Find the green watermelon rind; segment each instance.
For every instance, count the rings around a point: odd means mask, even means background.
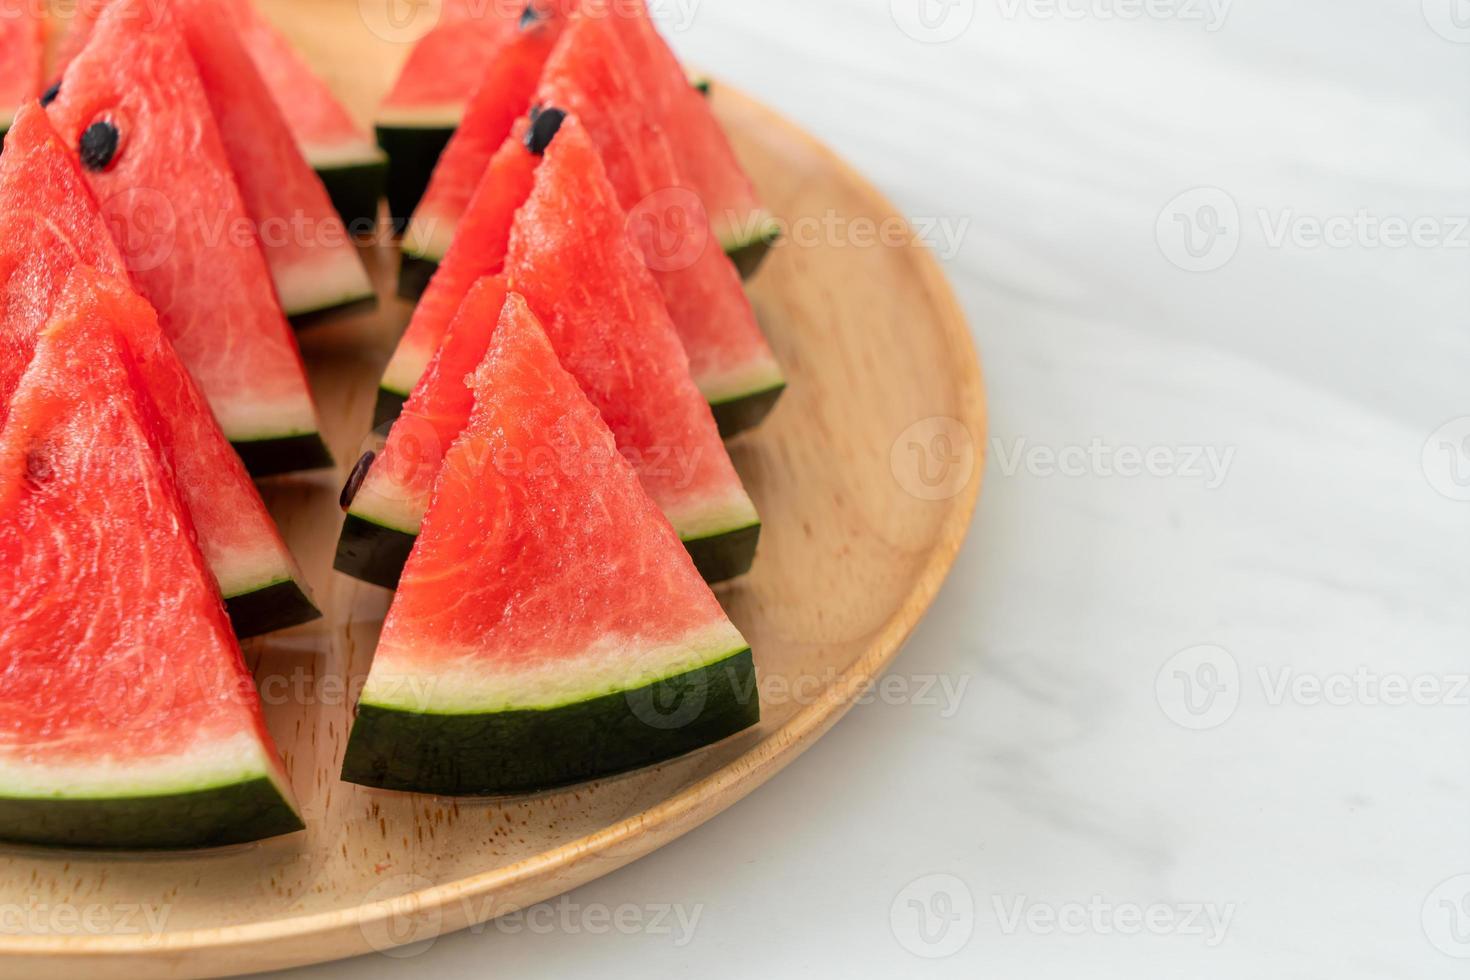
[[[222,596],[226,610],[237,638],[245,639],[286,629],[319,619],[323,614],[300,582],[288,575]]]
[[[356,236],[369,236],[375,231],[379,215],[379,203],[387,190],[388,156],[379,148],[373,147],[361,157],[323,159],[320,154],[307,153],[308,160],[325,187],[333,205],[350,233]]]
[[[360,702],[341,773],[345,781],[376,788],[448,796],[498,796],[541,792],[629,771],[678,757],[728,738],[758,723],[760,714],[754,663],[749,646],[722,652],[701,666],[644,685],[545,708],[454,714],[415,711],[389,705]],[[678,717],[679,705],[697,704],[698,715],[688,720]],[[661,719],[662,705],[674,703],[674,717]]]
[[[743,432],[756,427],[767,417],[784,392],[787,386],[784,380],[767,387],[749,392],[736,397],[711,402],[711,410],[722,438],[729,439]]]
[[[385,189],[394,230],[401,234],[407,227],[410,218],[426,190],[434,167],[457,127],[457,120],[451,124],[431,117],[424,120],[423,124],[379,122],[375,127],[376,140],[389,158]]]
[[[16,843],[121,850],[186,849],[244,843],[304,830],[304,823],[269,774],[253,774],[239,780],[164,792],[109,796],[16,796],[0,791],[0,839]]]
[[[259,478],[301,471],[329,468],[335,464],[320,432],[307,432],[251,439],[231,439],[231,444],[241,458],[252,477]]]
[[[334,569],[360,581],[394,591],[418,535],[384,525],[349,511],[340,534],[334,560]]]
[[[334,558],[334,569],[358,580],[392,590],[397,588],[398,582],[418,534],[418,530],[394,525],[385,517],[350,508],[345,519]],[[681,539],[701,574],[709,584],[725,581],[747,572],[753,564],[762,522],[754,520]]]
[[[718,233],[722,248],[732,261],[743,279],[750,279],[763,263],[770,250],[782,236],[781,224],[768,212],[762,212],[744,223],[749,231],[733,227]]]

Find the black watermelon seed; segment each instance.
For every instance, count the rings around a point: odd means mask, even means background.
[[[376,457],[375,451],[366,451],[354,466],[345,483],[339,498],[341,509],[345,511],[349,509],[359,490]]]
[[[525,144],[528,151],[537,156],[543,155],[557,133],[566,117],[566,111],[555,107],[532,109],[531,124],[525,137]]]
[[[42,92],[39,98],[40,105],[43,107],[49,106],[58,96],[60,91],[61,82],[59,79]]]
[[[527,4],[522,13],[519,19],[518,28],[523,31],[539,23],[543,20],[543,14],[538,8],[536,3],[532,2]]]
[[[90,170],[99,172],[106,169],[112,161],[117,150],[119,142],[119,133],[115,125],[106,121],[99,121],[89,126],[80,136],[79,149],[81,162]]]

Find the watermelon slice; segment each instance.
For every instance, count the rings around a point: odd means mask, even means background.
[[[248,214],[255,221],[282,307],[298,328],[326,317],[376,306],[376,294],[365,267],[323,185],[301,153],[276,102],[216,0],[173,0],[173,6],[218,127],[218,131]]]
[[[707,406],[688,374],[688,363],[658,292],[624,231],[625,220],[597,155],[580,124],[570,117],[551,143],[538,170],[522,143],[504,147],[489,171],[461,231],[419,310],[436,311],[449,305],[448,294],[459,295],[476,257],[497,269],[498,242],[481,248],[478,225],[483,217],[515,207],[500,201],[481,210],[481,197],[490,187],[503,194],[529,179],[535,188],[514,222],[505,269],[547,325],[554,345],[614,430],[623,449],[633,459],[652,497],[665,511],[708,580],[717,582],[746,572],[753,561],[760,521],[730,462]],[[423,517],[423,494],[415,490],[413,467],[403,461],[434,457],[417,446],[435,442],[418,417],[405,415],[404,451],[394,452],[391,432],[388,457],[372,466],[373,486],[383,488],[349,510],[336,566],[347,573],[390,587]],[[438,349],[444,330],[417,313],[389,369],[401,363],[408,343]],[[450,382],[426,370],[410,402],[438,401],[435,387]]]
[[[96,305],[124,337],[162,424],[159,434],[207,564],[215,576],[237,634],[243,638],[293,626],[319,616],[300,571],[236,454],[230,449],[199,390],[160,331],[153,310],[126,285],[124,264],[77,166],[37,105],[24,106],[8,139],[9,151],[0,156],[0,271],[6,314],[0,333],[0,418],[34,350],[35,339],[50,312],[51,303],[78,262],[99,266],[107,273],[89,272]]]
[[[400,297],[416,301],[424,291],[438,263],[442,261],[481,175],[520,117],[528,110],[539,76],[565,24],[573,0],[541,0],[528,5],[515,33],[506,38],[493,58],[458,127],[437,162],[427,188],[412,217],[402,243],[403,254],[398,289]]]
[[[45,22],[42,8],[31,2],[17,3],[13,1],[0,10],[0,136],[9,129],[17,108],[36,97],[41,93],[45,40]]]
[[[539,157],[529,152],[524,143],[529,124],[522,118],[486,167],[444,260],[434,274],[390,360],[380,384],[374,424],[379,427],[397,418],[409,393],[413,391],[470,288],[479,278],[502,271],[514,215],[530,194]]]
[[[681,173],[702,200],[718,240],[744,277],[753,275],[780,234],[780,225],[761,202],[704,94],[690,84],[687,74],[654,25],[643,2],[628,3],[623,0],[586,0],[589,15],[609,24],[624,38],[644,89],[644,109],[670,137]]]
[[[479,87],[488,64],[517,29],[523,8],[506,3],[464,0],[444,5],[438,24],[417,42],[378,111],[375,127],[379,145],[387,152],[390,161],[387,192],[390,214],[397,230],[403,231],[422,196],[438,159],[464,115],[466,104]]]
[[[576,116],[568,116],[535,174],[535,187],[512,228],[506,266],[511,288],[521,293],[544,324],[553,345],[610,426],[621,450],[633,460],[646,489],[675,527],[707,581],[719,581],[744,573],[752,564],[761,521],[733,468],[708,405],[689,374],[688,360],[656,286],[626,233],[627,221],[588,134]]]
[[[671,78],[643,69],[649,57],[629,46],[639,38],[640,19],[632,12],[601,17],[595,6],[574,16],[559,47],[547,65],[536,101],[569,109],[588,127],[624,209],[631,215],[630,230],[643,249],[645,261],[657,281],[688,356],[692,374],[713,409],[722,432],[728,436],[758,424],[769,412],[785,387],[784,376],[758,324],[738,274],[728,258],[709,242],[709,221],[696,190],[677,156],[671,118],[658,108],[675,97],[662,89],[677,87],[679,98],[700,101],[681,73]]]
[[[476,407],[463,434],[449,449],[429,513],[386,620],[346,750],[343,779],[374,787],[449,795],[489,795],[543,790],[627,770],[676,756],[741,731],[760,720],[751,649],[725,615],[616,445],[612,434],[559,361],[524,302],[514,295],[507,302],[487,358],[471,379]]]
[[[395,588],[427,511],[433,486],[445,453],[467,423],[473,407],[473,396],[465,381],[484,358],[507,295],[505,279],[499,276],[482,279],[469,291],[428,368],[388,436],[384,449],[368,460],[369,468],[359,487],[348,490],[348,514],[342,530],[335,559],[336,569],[359,579],[391,589]]]
[[[331,465],[296,342],[276,299],[268,267],[237,188],[206,97],[183,40],[166,6],[157,9],[151,0],[114,0],[104,10],[85,49],[70,63],[48,112],[65,142],[80,151],[88,179],[127,258],[134,283],[158,311],[165,331],[208,399],[217,420],[251,472],[258,476]],[[187,166],[182,166],[179,148],[188,147]]]
[[[0,775],[0,838],[36,843],[121,848],[195,847],[259,839],[303,828],[283,768],[266,732],[254,687],[159,447],[158,422],[138,396],[137,369],[84,278],[70,284],[18,388],[0,438]]]
[[[240,39],[283,114],[296,143],[325,186],[336,209],[352,234],[370,234],[378,219],[378,203],[384,192],[388,159],[296,49],[248,0],[226,0],[225,6],[232,15]]]

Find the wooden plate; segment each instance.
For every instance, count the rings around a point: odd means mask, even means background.
[[[168,856],[101,855],[14,848],[0,849],[0,976],[167,977],[238,974],[339,958],[424,939],[546,899],[645,855],[711,817],[770,778],[834,724],[884,669],[934,597],[964,536],[978,491],[986,421],[980,372],[964,319],[934,259],[920,246],[895,243],[896,211],[870,185],[804,132],[718,83],[713,100],[767,202],[793,231],[750,285],[757,311],[790,378],[790,389],[764,427],[732,445],[734,459],[766,521],[755,572],[720,593],[733,619],[753,644],[760,673],[764,718],[759,728],[689,757],[623,777],[514,802],[455,801],[366,790],[337,779],[356,691],[366,674],[389,595],[331,572],[342,472],[271,484],[266,496],[328,612],[325,621],[248,644],[273,733],[282,748],[310,828],[304,834],[241,847]],[[407,305],[392,300],[376,315],[329,324],[302,338],[332,449],[344,471],[359,454],[370,420],[377,377],[408,314]],[[365,26],[357,0],[279,0],[263,5],[367,119],[408,48],[381,39]],[[384,296],[391,296],[396,255],[387,247],[368,252]]]

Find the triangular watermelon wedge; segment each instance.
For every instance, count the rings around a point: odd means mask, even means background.
[[[496,329],[489,355],[471,380],[476,402],[468,427],[448,451],[423,528],[387,617],[346,750],[343,779],[369,786],[446,795],[492,795],[543,790],[631,769],[682,754],[748,728],[760,718],[751,649],[698,575],[669,524],[646,494],[598,412],[564,368],[523,301],[512,294]]]
[[[709,217],[676,150],[685,133],[667,128],[669,114],[659,110],[660,102],[671,97],[660,86],[676,86],[680,97],[700,101],[680,73],[670,80],[638,59],[630,42],[640,34],[641,4],[602,12],[595,3],[573,16],[560,44],[548,63],[537,94],[537,103],[562,107],[577,115],[593,138],[624,209],[630,213],[630,228],[662,293],[690,361],[690,370],[712,408],[722,433],[729,436],[759,424],[773,407],[785,387],[784,375],[759,326],[736,269],[710,237]]]
[[[391,589],[395,588],[430,503],[433,486],[445,453],[466,425],[475,401],[466,381],[484,358],[507,295],[504,276],[492,276],[478,281],[467,295],[399,419],[393,425],[382,450],[365,459],[369,468],[358,486],[349,485],[346,516],[333,567],[356,578]]]
[[[119,848],[182,848],[250,841],[302,829],[283,768],[265,730],[256,693],[160,448],[159,423],[139,396],[139,372],[85,277],[74,277],[16,392],[0,440],[0,778],[0,838],[36,843]]]
[[[222,0],[221,7],[233,16],[235,29],[282,113],[299,148],[322,181],[344,223],[353,234],[367,234],[375,228],[378,217],[378,203],[384,191],[388,159],[369,134],[355,120],[322,79],[285,36],[255,10],[249,0]]]
[[[388,197],[389,211],[397,231],[404,231],[426,188],[439,157],[455,131],[493,56],[517,29],[524,6],[495,0],[452,0],[441,5],[437,25],[417,41],[376,115],[375,127],[378,143],[389,154]]]
[[[86,47],[69,65],[48,111],[65,143],[80,150],[86,133],[85,174],[124,253],[135,285],[154,306],[171,341],[204,392],[224,432],[256,476],[331,465],[294,335],[281,311],[254,226],[246,212],[199,77],[170,11],[145,0],[113,0],[101,15]]]
[[[398,287],[400,297],[415,301],[422,295],[438,263],[442,261],[482,174],[518,119],[526,114],[543,68],[578,0],[531,0],[514,33],[505,38],[488,62],[488,67],[459,124],[439,158],[422,199],[416,207],[402,243],[403,252]]]
[[[217,124],[227,158],[234,172],[247,213],[254,220],[283,310],[298,328],[331,316],[375,307],[376,293],[361,258],[327,192],[297,146],[285,118],[232,27],[232,18],[220,11],[217,0],[171,0]]]
[[[37,97],[41,93],[45,41],[45,22],[43,10],[34,3],[11,3],[0,11],[0,135],[10,128],[13,117],[20,106]]]
[[[567,116],[546,152],[529,199],[516,216],[505,266],[511,289],[521,293],[543,324],[554,348],[612,429],[621,450],[633,461],[647,491],[668,517],[708,581],[720,581],[747,572],[754,556],[761,523],[726,451],[709,406],[689,373],[689,362],[658,289],[627,234],[627,220],[587,131],[575,116]]]
[[[0,418],[34,351],[35,340],[65,282],[80,262],[103,269],[89,275],[94,302],[106,312],[125,339],[162,422],[161,439],[208,565],[215,576],[238,636],[246,637],[292,626],[319,617],[302,575],[240,461],[220,431],[205,400],[159,328],[154,311],[123,281],[124,265],[77,164],[50,125],[43,110],[34,103],[21,109],[0,160],[0,281],[6,312],[0,331]]]
[[[474,274],[499,270],[501,249],[509,247],[505,270],[543,319],[558,353],[604,415],[657,503],[664,509],[708,581],[719,581],[745,573],[753,562],[760,521],[733,468],[707,404],[689,374],[687,358],[657,288],[625,232],[626,221],[597,154],[580,123],[570,116],[555,135],[539,168],[523,144],[507,144],[491,164],[457,238],[388,366],[388,380],[412,358],[430,360],[443,339],[453,298],[468,294]],[[373,465],[374,485],[383,489],[351,507],[338,552],[338,569],[390,588],[422,517],[422,495],[409,489],[417,476],[398,461],[412,455],[390,453],[390,459]],[[533,190],[517,215],[508,243],[498,225],[529,177]],[[418,374],[413,399],[431,399],[444,378]],[[415,419],[401,438],[411,445],[424,438]]]

